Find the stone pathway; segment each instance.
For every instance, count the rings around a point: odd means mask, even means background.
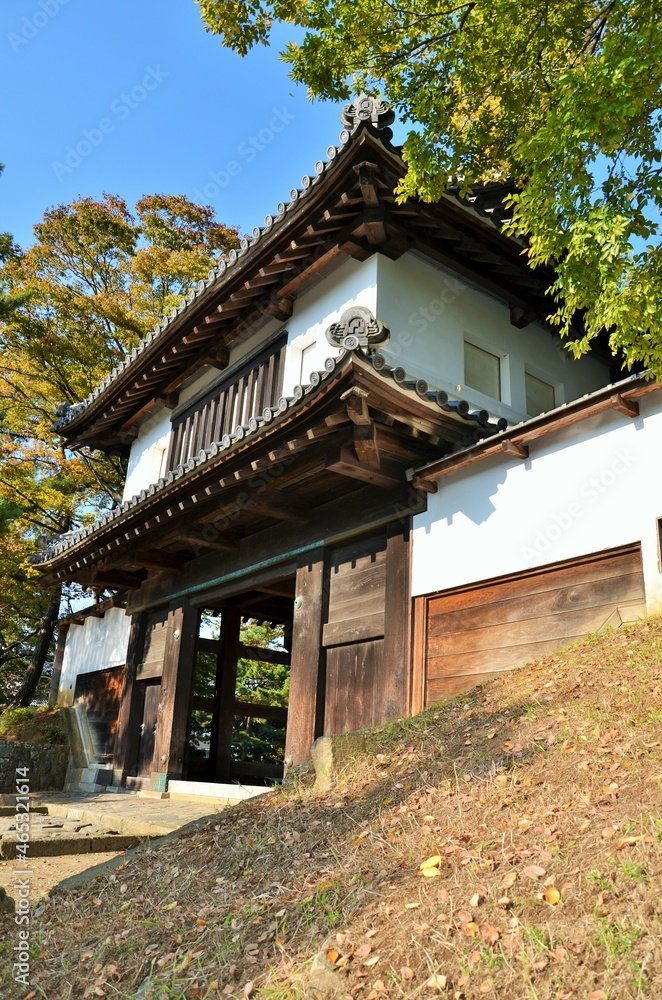
[[[33,906],[62,881],[78,876],[86,878],[88,870],[110,861],[121,860],[126,849],[122,844],[148,843],[176,831],[189,824],[227,808],[227,804],[209,801],[182,801],[144,797],[136,793],[68,793],[44,792],[30,795],[30,898]],[[16,832],[11,829],[16,819],[14,796],[0,796],[0,886],[12,896],[20,863],[15,857]],[[67,848],[73,850],[75,845],[77,853],[66,853]]]

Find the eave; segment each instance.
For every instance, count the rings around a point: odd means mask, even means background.
[[[521,245],[500,233],[503,217],[496,207],[501,204],[509,185],[490,185],[476,193],[472,201],[460,200],[455,190],[432,206],[415,201],[397,205],[394,190],[406,168],[397,149],[374,127],[362,123],[353,134],[341,133],[340,145],[329,147],[327,160],[317,162],[315,176],[305,176],[286,203],[231,254],[228,261],[219,264],[178,309],[174,310],[85,401],[70,409],[54,426],[71,448],[90,447],[127,454],[139,423],[155,405],[176,406],[178,390],[204,364],[224,369],[230,349],[272,317],[286,323],[298,295],[337,260],[352,257],[362,261],[377,251],[395,259],[412,247],[508,303],[514,325],[523,326],[535,319],[544,319],[552,306],[545,293],[552,276],[547,271],[531,272],[522,256]]]
[[[639,399],[653,392],[662,390],[662,384],[652,380],[645,375],[634,375],[515,425],[489,438],[430,463],[409,469],[407,475],[414,488],[429,493],[436,493],[443,478],[487,459],[510,457],[524,461],[530,457],[530,445],[549,435],[606,412],[616,411],[631,419],[639,417]]]
[[[486,411],[471,411],[467,403],[452,400],[403,372],[384,365],[382,357],[342,353],[337,360],[328,362],[323,372],[315,373],[309,385],[295,387],[294,395],[245,427],[238,427],[225,443],[219,441],[92,525],[56,540],[38,567],[46,581],[77,580],[85,585],[137,589],[152,571],[176,570],[203,550],[235,551],[244,536],[272,523],[305,524],[316,507],[367,485],[378,490],[407,489],[406,470],[412,464],[461,447],[469,441],[498,432],[503,423],[492,421]]]

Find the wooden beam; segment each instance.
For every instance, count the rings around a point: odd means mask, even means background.
[[[93,584],[99,584],[110,587],[120,587],[124,589],[135,590],[140,588],[144,580],[144,576],[139,573],[133,573],[120,570],[109,569],[103,570],[93,571],[91,575]]]
[[[158,773],[164,773],[173,778],[182,778],[185,752],[188,736],[188,726],[195,656],[195,646],[198,628],[198,612],[185,600],[182,604],[171,603],[168,613],[166,638],[161,679],[161,689],[152,770]]]
[[[616,393],[610,397],[612,407],[621,413],[632,418],[638,417],[640,414],[639,404],[634,400],[629,400],[619,393]]]
[[[222,645],[218,663],[216,694],[219,704],[218,722],[215,753],[215,781],[229,781],[231,764],[231,746],[233,730],[233,724],[241,619],[241,612],[235,608],[229,607],[223,611],[221,622],[221,639]]]
[[[387,540],[385,570],[385,627],[380,678],[375,699],[379,704],[378,722],[401,718],[407,714],[407,695],[410,684],[411,664],[411,517],[406,517],[387,526],[386,533]]]
[[[184,564],[186,560],[180,555],[166,553],[155,550],[140,550],[127,554],[127,559],[134,564],[150,568],[165,569],[180,569]]]
[[[304,524],[308,519],[308,506],[294,497],[281,493],[277,488],[258,492],[245,505],[246,509],[279,520],[290,522],[296,524]]]
[[[182,541],[195,546],[223,552],[236,552],[239,546],[235,536],[222,531],[217,531],[211,524],[203,528],[198,528],[192,525],[178,531],[174,537],[174,541]]]
[[[330,471],[374,485],[385,488],[401,484],[404,478],[404,473],[396,466],[389,462],[378,470],[361,464],[349,448],[341,447],[339,454],[327,462],[325,468]]]
[[[296,595],[294,611],[289,703],[285,755],[286,767],[295,765],[309,758],[312,742],[323,732],[324,712],[324,695],[326,679],[326,655],[322,643],[322,630],[328,602],[328,589],[325,584],[325,550],[321,547],[299,561],[296,577]]]
[[[115,769],[121,770],[123,779],[128,772],[135,769],[137,762],[138,743],[141,705],[136,683],[137,669],[143,658],[147,620],[147,613],[139,613],[132,616],[127,649],[125,672],[118,719],[118,726],[113,765]]]
[[[240,658],[281,665],[290,665],[291,661],[291,655],[289,651],[281,649],[271,649],[245,645],[240,643],[238,649],[238,654]]]
[[[295,300],[293,295],[277,295],[273,296],[271,300],[265,309],[266,313],[284,323],[291,318]]]
[[[514,439],[507,439],[502,442],[501,447],[502,451],[511,456],[526,460],[529,456],[529,450],[528,446],[521,443]]]
[[[360,463],[367,466],[371,469],[379,469],[381,464],[377,438],[375,423],[371,421],[367,424],[355,425],[354,430],[354,448],[358,459]]]

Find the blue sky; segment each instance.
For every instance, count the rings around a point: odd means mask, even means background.
[[[219,39],[205,32],[194,0],[11,0],[0,9],[0,159],[6,166],[0,181],[0,231],[9,231],[24,248],[33,241],[32,227],[52,205],[69,202],[78,195],[100,196],[103,191],[120,194],[131,207],[146,193],[181,193],[214,206],[219,220],[250,230],[278,205],[325,154],[340,132],[339,105],[308,102],[304,88],[293,85],[277,55],[277,47],[254,50],[245,60],[223,48]]]

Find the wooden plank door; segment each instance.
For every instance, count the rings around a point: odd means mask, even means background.
[[[137,768],[138,774],[149,774],[152,769],[152,764],[156,734],[161,685],[159,680],[144,683],[144,693],[143,708],[138,747],[138,757]]]

